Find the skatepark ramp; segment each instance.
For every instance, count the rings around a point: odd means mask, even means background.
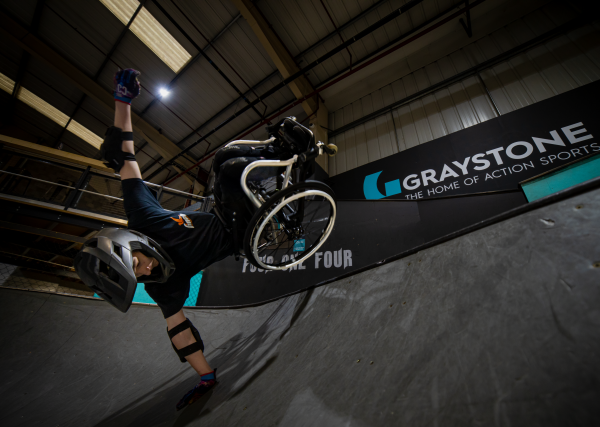
[[[600,424],[600,194],[597,187],[499,221],[399,259],[343,279],[260,306],[233,310],[186,310],[205,340],[207,360],[218,369],[219,385],[203,399],[176,413],[175,402],[199,380],[189,365],[180,363],[170,345],[159,309],[134,305],[126,315],[99,301],[0,288],[1,346],[0,424],[4,426],[384,426],[396,425],[417,426],[588,426]]]

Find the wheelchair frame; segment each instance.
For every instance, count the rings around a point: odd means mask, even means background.
[[[263,230],[273,217],[290,202],[306,196],[317,196],[327,198],[333,207],[333,212],[327,228],[321,236],[319,241],[311,251],[299,259],[293,262],[280,267],[274,267],[263,262],[258,255],[259,247],[258,248],[259,239],[255,238],[251,243],[251,247],[253,252],[253,257],[260,267],[272,271],[285,270],[301,263],[312,256],[325,242],[328,238],[332,231],[336,220],[337,208],[335,201],[329,194],[319,190],[307,190],[283,199],[267,216],[260,225],[256,235],[260,236]],[[287,160],[257,160],[248,165],[244,170],[240,179],[240,183],[243,190],[246,195],[255,206],[259,209],[268,201],[264,200],[260,194],[254,194],[247,185],[247,179],[251,171],[256,168],[265,167],[286,167],[281,190],[286,189],[289,184],[293,166],[299,161],[299,155],[295,154],[293,157]],[[311,149],[306,153],[300,154],[305,157],[304,162],[313,161],[319,155],[323,154],[324,148],[324,144],[320,141],[315,144],[314,135],[309,129],[311,136],[311,141],[309,145],[318,148],[318,154],[313,156],[307,156]],[[225,147],[236,145],[242,145],[263,146],[275,141],[275,137],[263,141],[241,140],[229,142]]]

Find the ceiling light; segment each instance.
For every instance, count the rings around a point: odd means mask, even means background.
[[[67,128],[67,130],[71,132],[99,150],[103,140],[102,138],[72,119]]]
[[[10,94],[12,94],[15,82],[13,80],[2,74],[0,74],[0,88]]]
[[[163,61],[168,66],[176,73],[191,59],[191,56],[177,41],[150,13],[145,7],[142,7],[138,14],[135,18],[130,27],[131,31]],[[133,14],[140,4],[138,0],[100,0],[123,24],[127,25]]]
[[[21,86],[17,94],[17,99],[23,102],[61,126],[64,127],[68,124],[67,130],[71,132],[99,150],[102,143],[102,138],[80,124],[74,120],[69,121],[69,117],[59,110],[25,88]],[[15,82],[6,76],[0,73],[0,89],[12,94]]]
[[[22,86],[18,91],[17,98],[34,109],[41,113],[63,127],[67,125],[69,118],[68,116],[31,92]]]
[[[68,123],[67,130],[71,132],[97,149],[99,149],[103,139],[74,120],[69,121],[69,117],[65,114],[45,101],[23,87],[21,87],[17,96],[17,98],[63,127]]]
[[[160,96],[163,98],[167,97],[170,93],[166,88],[160,88],[159,91]]]

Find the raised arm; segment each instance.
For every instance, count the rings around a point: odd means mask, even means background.
[[[116,72],[114,79],[115,117],[114,122],[114,126],[108,128],[106,132],[104,141],[101,147],[101,156],[105,160],[107,165],[115,170],[115,172],[120,174],[122,180],[134,178],[142,178],[139,166],[135,159],[135,149],[133,139],[131,116],[131,101],[140,94],[140,85],[137,78],[140,74],[138,70],[127,69]]]
[[[115,114],[114,127],[122,129],[122,132],[132,132],[131,115],[131,105],[115,100]],[[142,178],[141,172],[137,161],[133,160],[125,160],[120,172],[121,180],[133,178]],[[121,148],[122,152],[135,155],[135,149],[133,139],[122,140]]]

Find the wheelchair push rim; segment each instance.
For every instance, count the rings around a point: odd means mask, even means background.
[[[251,255],[248,259],[254,264],[261,268],[273,271],[286,270],[295,266],[305,261],[313,255],[322,245],[327,240],[333,229],[335,222],[337,211],[336,204],[331,194],[326,191],[313,188],[304,190],[295,187],[302,187],[305,182],[296,186],[288,187],[289,192],[299,191],[289,196],[284,196],[282,200],[268,212],[263,212],[248,237],[252,240],[250,243]],[[284,261],[280,264],[276,265],[271,265],[261,260],[259,249],[259,245],[263,231],[268,224],[275,220],[279,223],[278,219],[273,217],[286,208],[295,211],[287,205],[297,200],[308,197],[318,197],[322,198],[321,202],[325,202],[329,215],[327,219],[328,223],[326,228],[322,230],[322,233],[315,242],[311,243],[310,250],[306,252],[297,259],[289,262]],[[290,236],[286,233],[288,239],[283,242],[296,243],[295,239],[289,239]],[[328,188],[322,183],[315,183],[311,185],[321,187]],[[309,225],[317,222],[312,220],[308,222]],[[279,248],[274,251],[275,255]],[[310,187],[311,183],[306,183]],[[262,258],[267,259],[266,255]]]

